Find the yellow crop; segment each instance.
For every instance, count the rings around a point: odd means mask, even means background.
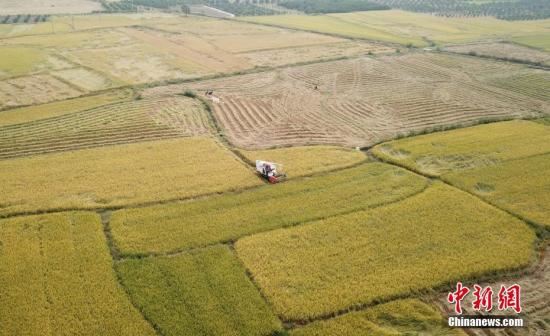
[[[123,284],[128,288],[130,295],[148,319],[158,326],[162,334],[167,336],[178,335],[194,335],[255,336],[268,335],[282,326],[247,276],[245,269],[226,246],[214,246],[214,247],[170,257],[161,257],[126,260],[116,265],[121,276]]]
[[[299,224],[304,222],[364,209],[400,200],[423,190],[428,183],[425,179],[399,168],[379,163],[369,163],[361,166],[303,180],[295,180],[276,185],[271,185],[234,195],[225,195],[196,201],[122,210],[113,213],[111,220],[112,231],[117,247],[125,254],[159,253],[201,246],[233,240],[245,235],[277,228]]]
[[[241,163],[227,150],[209,138],[196,137],[116,146],[55,154],[50,154],[0,161],[0,184],[2,188],[0,195],[0,215],[41,210],[76,208],[99,208],[190,197],[212,193],[234,190],[262,184],[261,180]]]
[[[489,205],[466,193],[436,182],[424,192],[399,202],[378,208],[323,220],[306,225],[263,233],[243,238],[235,243],[236,250],[267,298],[273,305],[276,312],[285,319],[298,320],[313,318],[358,305],[399,297],[420,290],[439,286],[451,281],[462,280],[489,272],[506,270],[527,265],[533,256],[533,244],[536,236],[525,223]]]
[[[285,172],[289,178],[310,175],[316,173],[337,169],[356,164],[366,160],[366,156],[362,152],[333,146],[306,146],[302,147],[294,147],[265,150],[249,151],[241,150],[240,152],[249,160],[254,163],[256,159],[274,162],[282,164]]]
[[[550,128],[542,124],[528,121],[515,120],[506,122],[501,122],[418,136],[392,141],[374,147],[373,153],[382,158],[421,172],[428,175],[437,176],[450,171],[468,169],[495,164],[501,161],[536,155],[550,152]]]
[[[451,329],[445,326],[445,322],[438,311],[419,300],[415,299],[405,299],[403,300],[398,300],[376,306],[362,311],[352,312],[329,320],[314,322],[302,328],[297,328],[290,333],[291,336],[355,336],[360,335],[379,336],[402,335],[467,335],[460,329]]]
[[[74,212],[0,220],[0,335],[53,335],[125,335],[129,336],[142,335],[155,335],[154,331],[131,304],[126,294],[117,282],[99,216],[91,213]]]
[[[82,111],[115,102],[119,101],[128,100],[132,95],[132,90],[117,90],[95,95],[65,100],[51,103],[19,108],[1,112],[0,115],[0,126],[16,124],[54,117],[80,111]]]
[[[470,170],[453,172],[445,174],[442,178],[461,188],[477,194],[496,205],[511,211],[541,225],[550,226],[550,153],[521,159],[506,161],[495,166],[491,166]]]

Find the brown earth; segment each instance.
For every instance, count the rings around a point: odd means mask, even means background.
[[[418,53],[399,56],[387,56],[321,63],[261,73],[148,89],[143,92],[144,96],[170,95],[192,89],[202,94],[207,90],[212,90],[221,101],[213,103],[214,113],[229,140],[238,147],[256,149],[290,145],[331,144],[349,146],[369,146],[397,135],[428,128],[468,123],[487,118],[503,118],[532,116],[550,112],[549,100],[529,95],[514,87],[503,88],[492,84],[498,77],[499,82],[522,74],[529,74],[535,71],[522,66],[461,56],[425,53]]]

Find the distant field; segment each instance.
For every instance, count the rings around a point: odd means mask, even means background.
[[[365,154],[359,151],[332,146],[312,146],[310,147],[292,147],[268,150],[252,151],[241,150],[240,152],[249,160],[253,163],[257,160],[269,161],[282,164],[285,172],[289,178],[297,177],[337,169],[356,164],[365,161],[367,158]]]
[[[550,127],[542,124],[526,121],[510,121],[415,137],[395,141],[375,147],[373,151],[377,156],[433,176],[440,176],[451,183],[480,196],[495,204],[542,225],[549,226],[550,211],[549,204],[550,172],[548,168],[550,164]]]
[[[302,328],[298,328],[291,331],[290,336],[332,336],[336,335],[341,336],[372,335],[396,335],[417,333],[421,335],[433,335],[460,336],[467,335],[461,330],[456,328],[452,329],[445,326],[446,323],[438,311],[419,300],[415,299],[406,299],[404,300],[398,300],[376,306],[363,311],[351,312],[335,318],[324,321],[320,321],[314,322]]]
[[[120,90],[118,91],[111,91],[106,93],[61,101],[28,107],[18,108],[0,112],[0,127],[9,125],[18,124],[45,119],[90,109],[103,105],[121,101],[129,100],[133,94],[131,90]]]
[[[445,48],[446,51],[475,55],[485,56],[512,60],[525,61],[550,65],[550,53],[527,47],[511,43],[480,43],[478,44],[471,44],[451,46]]]
[[[0,160],[16,157],[111,145],[210,134],[210,124],[207,113],[199,101],[181,96],[174,96],[165,98],[122,101],[45,119],[23,124],[9,125],[0,127]],[[70,101],[64,101],[59,103],[51,104],[56,108],[70,106]],[[40,106],[36,106],[26,109],[35,112],[40,110]],[[93,98],[85,103],[100,103],[101,95],[96,102]],[[12,116],[16,114],[8,111]],[[81,101],[86,98],[76,100]]]
[[[131,304],[126,294],[117,282],[99,216],[95,214],[74,212],[0,220],[0,326],[0,335],[110,335],[155,335],[154,331]]]
[[[69,208],[99,208],[198,196],[206,194],[239,189],[262,184],[257,177],[226,150],[209,138],[193,138],[159,141],[84,150],[0,161],[0,182],[2,189],[0,196],[0,216],[14,213],[44,210],[53,210]],[[213,169],[213,162],[217,170],[227,173],[213,175],[204,173]]]
[[[280,323],[247,276],[244,268],[227,246],[217,246],[175,256],[128,260],[118,263],[115,268],[120,272],[123,284],[127,287],[131,297],[147,318],[158,326],[163,335],[241,335],[260,336],[269,335],[282,327]]]
[[[264,187],[234,195],[225,195],[196,201],[122,210],[112,213],[111,226],[115,243],[123,254],[161,253],[203,246],[233,240],[245,235],[298,224],[335,215],[378,206],[405,198],[422,191],[428,185],[426,180],[401,169],[378,163],[372,163],[353,168],[302,180],[290,181],[277,185]]]
[[[17,14],[54,14],[77,13],[89,13],[89,12],[101,10],[102,6],[99,2],[88,0],[23,0],[25,1],[17,0],[0,0],[0,15]]]
[[[550,99],[545,90],[549,75],[543,70],[531,69],[525,66],[458,55],[427,53],[413,53],[404,55],[381,56],[320,63],[281,69],[275,71],[151,88],[143,91],[143,97],[157,97],[176,94],[190,89],[200,94],[212,89],[221,102],[212,104],[214,114],[226,137],[235,146],[250,150],[283,146],[316,145],[369,146],[398,136],[429,129],[473,123],[481,120],[535,116],[550,112]]]
[[[529,21],[506,21],[488,17],[474,18],[458,18],[440,17],[426,14],[406,12],[398,10],[391,10],[387,11],[374,11],[334,14],[318,16],[285,15],[252,17],[242,18],[247,21],[326,33],[358,38],[363,38],[403,44],[409,43],[420,47],[428,45],[427,40],[439,43],[460,43],[499,38],[510,39],[520,38],[526,44],[536,46],[544,42],[550,31],[548,24],[550,19]]]
[[[470,195],[439,183],[435,183],[425,191],[400,202],[374,209],[331,218],[296,227],[262,233],[240,239],[235,244],[236,250],[269,301],[284,319],[303,320],[326,315],[355,306],[406,295],[419,290],[443,285],[455,280],[460,280],[490,272],[525,266],[532,260],[535,235],[525,223],[484,203]],[[509,246],[514,246],[514,253],[509,253]]]

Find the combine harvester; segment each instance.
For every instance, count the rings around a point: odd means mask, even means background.
[[[256,170],[260,175],[273,184],[281,182],[286,179],[286,175],[283,171],[283,165],[271,162],[259,160],[256,160]]]

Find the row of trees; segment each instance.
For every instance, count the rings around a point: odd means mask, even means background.
[[[187,12],[190,5],[204,5],[211,6],[216,8],[239,16],[262,15],[268,15],[275,14],[276,12],[265,7],[257,6],[258,4],[268,3],[267,0],[244,1],[238,0],[231,2],[227,0],[123,0],[118,2],[111,2],[103,1],[102,4],[106,11],[111,12],[126,12],[137,11],[138,8],[153,8],[167,10],[175,10]]]
[[[493,16],[501,19],[510,20],[520,20],[543,19],[550,18],[550,0],[527,0],[505,1],[504,0],[485,2],[479,2],[468,0],[368,0],[374,2],[391,7],[417,12],[433,13],[434,14],[453,17],[458,16],[469,16],[473,17],[480,16]]]
[[[307,13],[335,13],[361,11],[378,10],[390,9],[387,5],[375,3],[363,0],[282,0],[279,4],[284,7],[291,9],[298,10]]]
[[[0,16],[0,24],[6,24],[27,23],[33,23],[44,22],[49,19],[49,15],[34,15],[28,14],[26,15],[12,15]]]

